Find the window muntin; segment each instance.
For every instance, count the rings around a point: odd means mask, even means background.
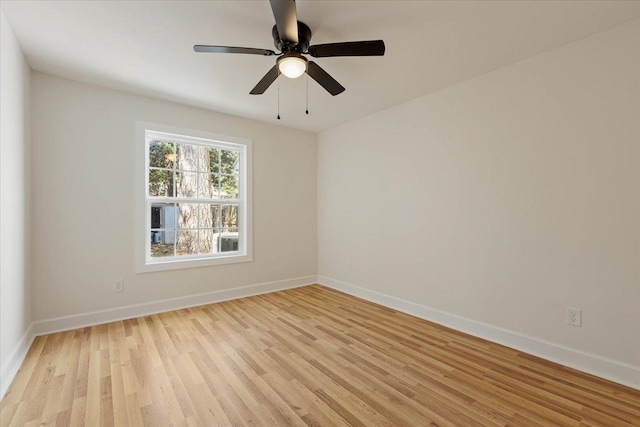
[[[146,175],[145,198],[146,221],[145,226],[146,240],[145,265],[182,261],[236,257],[251,260],[247,255],[249,227],[247,223],[248,155],[247,144],[198,138],[149,130],[145,130]]]

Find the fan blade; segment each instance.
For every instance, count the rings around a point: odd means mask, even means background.
[[[383,40],[373,40],[367,41],[347,42],[323,44],[310,46],[307,53],[313,57],[325,57],[348,56],[382,56],[385,52],[385,45]]]
[[[307,73],[310,76],[333,96],[337,95],[343,92],[346,89],[332,77],[323,69],[314,62],[309,60]]]
[[[298,28],[296,7],[295,0],[270,0],[270,4],[274,15],[279,36],[282,41],[297,44],[298,42]]]
[[[221,46],[203,45],[194,45],[194,51],[198,52],[213,53],[229,53],[252,54],[269,56],[277,54],[274,51],[266,49],[251,48],[239,47]]]
[[[269,87],[279,76],[279,71],[277,65],[270,69],[260,81],[252,90],[249,94],[255,95],[259,95],[264,93]]]

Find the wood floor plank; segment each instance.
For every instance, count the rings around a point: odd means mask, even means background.
[[[640,392],[560,365],[429,322],[317,285],[105,324],[35,338],[21,368],[0,405],[0,426],[214,426],[311,425],[334,426],[460,425],[469,426],[640,426]]]

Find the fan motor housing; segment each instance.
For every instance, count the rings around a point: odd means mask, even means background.
[[[285,53],[293,52],[300,53],[306,52],[310,44],[311,35],[312,35],[310,28],[305,24],[303,22],[297,21],[298,27],[298,42],[297,44],[281,41],[276,25],[275,24],[272,30],[272,35],[274,39],[274,45],[280,52]]]

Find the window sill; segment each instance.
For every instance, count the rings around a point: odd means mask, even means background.
[[[251,255],[246,254],[242,255],[234,254],[234,255],[214,257],[210,258],[188,259],[181,260],[177,259],[163,262],[146,263],[142,265],[137,265],[136,273],[143,273],[152,272],[173,270],[194,268],[236,263],[249,262],[253,260]]]

